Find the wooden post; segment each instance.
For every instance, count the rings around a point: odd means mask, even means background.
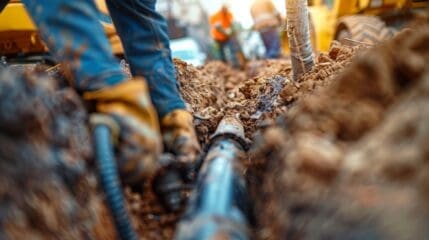
[[[314,64],[313,58],[312,47],[310,38],[309,17],[308,9],[307,0],[286,0],[287,20],[287,31],[289,42],[292,65],[293,76],[293,80],[295,81],[299,80],[300,76],[304,73],[310,70]]]

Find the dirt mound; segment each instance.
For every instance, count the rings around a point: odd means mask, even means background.
[[[314,68],[298,82],[293,82],[290,77],[291,69],[289,60],[269,60],[250,62],[246,71],[242,72],[235,70],[220,62],[212,62],[198,69],[179,60],[175,60],[176,70],[183,98],[188,102],[196,118],[195,124],[202,142],[206,143],[209,135],[214,132],[217,125],[223,116],[230,115],[237,116],[243,123],[247,137],[251,138],[256,130],[270,123],[278,116],[285,114],[289,106],[301,96],[310,93],[320,85],[324,85],[331,80],[333,75],[337,73],[349,63],[350,59],[359,47],[353,47],[342,46],[334,42],[329,52],[320,54]]]
[[[278,125],[268,129],[257,138],[252,157],[255,171],[250,174],[256,202],[256,211],[259,215],[260,227],[257,234],[260,239],[284,238],[291,239],[425,239],[428,234],[426,224],[429,219],[428,196],[428,184],[429,169],[427,164],[429,148],[426,143],[429,138],[429,68],[427,63],[429,59],[429,24],[405,31],[394,39],[359,56],[330,84],[319,89],[311,96],[300,98]]]
[[[115,234],[105,207],[97,190],[96,178],[88,169],[92,155],[91,144],[85,124],[87,115],[79,98],[72,89],[65,89],[59,90],[56,82],[47,76],[34,72],[21,75],[17,75],[5,69],[0,69],[0,186],[0,196],[2,200],[0,206],[0,239],[52,239],[56,238],[67,239],[113,239]]]
[[[158,199],[152,191],[149,181],[145,183],[143,194],[140,192],[133,192],[128,186],[125,190],[125,194],[128,204],[128,208],[131,214],[132,223],[141,239],[156,240],[173,239],[175,229],[180,213],[170,213],[166,211],[160,203]]]
[[[87,113],[79,96],[71,88],[63,88],[67,81],[58,81],[62,76],[56,70],[48,69],[44,66],[30,65],[26,66],[20,65],[0,70],[0,141],[0,193],[2,201],[0,205],[0,238],[25,239],[39,238],[44,239],[60,238],[65,239],[116,239],[115,229],[108,210],[103,200],[102,193],[98,186],[93,159],[92,144],[87,127]],[[167,213],[153,193],[148,180],[142,193],[132,192],[130,188],[126,188],[126,197],[132,217],[132,222],[141,237],[148,239],[171,239],[173,234],[178,215]]]

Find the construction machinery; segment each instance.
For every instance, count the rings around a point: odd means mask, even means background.
[[[410,20],[416,12],[429,7],[429,0],[308,0],[310,16],[310,30],[312,37],[313,49],[320,51],[327,51],[332,40],[337,40],[350,43],[362,43],[372,45],[386,39],[390,38]],[[287,34],[283,34],[282,44],[284,52],[289,52],[289,48]]]
[[[4,56],[8,58],[8,62],[12,62],[16,61],[21,62],[51,62],[53,61],[49,55],[48,50],[41,39],[37,28],[28,14],[22,2],[18,0],[0,0],[0,56]],[[111,44],[114,54],[119,56],[123,54],[123,49],[118,36],[114,27],[106,6],[105,1],[101,0],[96,0],[96,4],[100,11],[99,18],[100,23],[102,24]]]

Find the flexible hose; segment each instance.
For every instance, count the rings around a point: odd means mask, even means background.
[[[117,170],[116,162],[111,141],[110,128],[102,124],[97,124],[93,130],[93,136],[95,148],[95,154],[99,172],[100,181],[106,197],[106,199],[115,223],[116,229],[121,239],[126,240],[137,240],[137,235],[133,228],[125,206],[125,202]]]

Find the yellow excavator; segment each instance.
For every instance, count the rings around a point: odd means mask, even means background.
[[[11,1],[0,0],[0,56],[4,56],[11,60],[15,60],[20,62],[47,61],[48,63],[53,61],[49,55],[46,46],[40,38],[36,27],[27,12],[23,4],[18,0],[9,0]],[[118,36],[111,20],[104,0],[96,0],[96,4],[100,11],[100,15],[99,19],[104,28],[105,32],[109,39],[114,53],[118,56],[123,55],[123,49]]]
[[[309,0],[308,3],[310,15],[310,30],[312,37],[313,48],[318,51],[327,51],[333,39],[354,44],[361,43],[371,45],[375,44],[383,40],[390,38],[411,19],[414,13],[429,7],[429,0]],[[289,52],[287,34],[283,34],[282,44],[284,52]]]

